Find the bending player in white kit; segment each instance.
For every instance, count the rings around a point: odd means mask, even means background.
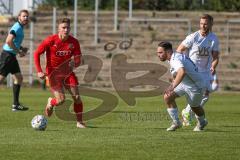
[[[198,68],[198,70],[202,75],[204,78],[204,80],[206,88],[206,92],[205,92],[201,103],[201,107],[203,107],[206,102],[208,101],[209,97],[209,92],[213,92],[213,91],[217,90],[218,86],[216,75],[216,69],[219,59],[219,42],[217,36],[212,32],[211,32],[213,24],[213,17],[207,14],[204,14],[200,19],[200,30],[197,31],[193,33],[186,37],[186,39],[181,43],[177,49],[177,52],[183,53],[185,52]],[[191,108],[188,104],[187,107],[182,111],[183,123],[184,126],[187,126],[191,124],[193,115],[191,111]]]
[[[193,131],[202,131],[205,126],[206,126],[208,122],[205,118],[204,109],[200,105],[202,98],[204,90],[204,85],[202,77],[197,68],[191,60],[184,54],[173,52],[172,48],[172,44],[168,42],[162,42],[158,44],[157,52],[158,58],[159,56],[160,61],[164,61],[168,60],[170,64],[170,71],[173,76],[173,81],[169,88],[165,91],[164,96],[164,100],[167,105],[167,110],[172,120],[172,125],[166,131],[174,131],[182,126],[181,122],[178,117],[178,109],[175,100],[178,97],[185,95],[186,98],[196,116],[198,122]]]

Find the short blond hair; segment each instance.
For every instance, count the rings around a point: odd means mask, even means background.
[[[67,23],[69,26],[71,22],[69,18],[63,18],[58,20],[58,24]]]

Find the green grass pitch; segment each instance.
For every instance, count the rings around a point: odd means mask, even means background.
[[[48,119],[48,126],[46,131],[36,131],[31,128],[30,122],[33,117],[38,114],[43,114],[44,109],[47,99],[50,95],[50,92],[36,89],[23,88],[21,94],[21,102],[30,107],[30,110],[25,112],[11,112],[12,90],[1,87],[0,90],[0,160],[83,160],[87,159],[92,160],[106,160],[110,159],[133,160],[184,160],[188,159],[195,160],[238,160],[240,156],[240,93],[214,93],[205,108],[209,124],[206,128],[206,132],[196,133],[192,131],[193,127],[183,128],[175,132],[166,132],[166,128],[171,124],[166,113],[166,107],[163,102],[161,96],[149,98],[139,98],[135,107],[130,107],[120,99],[119,105],[113,112],[87,122],[86,123],[89,128],[83,129],[77,129],[74,121],[64,121],[60,119],[55,115]],[[97,99],[86,97],[82,97],[85,105],[85,110],[89,110],[94,108],[100,103]],[[177,102],[179,106],[180,111],[185,104],[185,99],[181,98]]]

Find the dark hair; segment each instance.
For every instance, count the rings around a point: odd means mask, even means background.
[[[158,46],[159,47],[160,47],[164,48],[165,51],[168,50],[172,51],[173,49],[172,48],[172,44],[170,42],[166,41],[163,41],[159,43]]]
[[[24,9],[22,10],[20,10],[18,16],[19,16],[23,13],[27,13],[29,16],[29,14],[28,10]]]
[[[70,25],[70,19],[68,18],[63,18],[58,20],[58,24],[66,23]]]
[[[213,24],[213,17],[211,15],[207,14],[203,14],[200,19],[206,19]]]

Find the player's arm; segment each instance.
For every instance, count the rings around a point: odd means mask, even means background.
[[[174,91],[174,87],[175,89],[182,81],[185,75],[185,69],[182,67],[181,66],[178,70],[176,75],[172,83],[165,92],[165,94],[171,95],[170,94]]]
[[[48,44],[48,40],[47,39],[43,41],[38,47],[35,51],[34,54],[34,59],[35,65],[37,72],[38,77],[42,79],[46,78],[45,77],[45,74],[43,73],[40,61],[40,57],[46,50]]]
[[[10,32],[7,37],[6,40],[6,45],[7,43],[10,48],[11,48],[17,53],[20,51],[15,45],[13,42],[13,41],[15,38],[16,34],[14,32]]]
[[[74,66],[75,68],[80,66],[82,61],[82,55],[80,45],[78,41],[77,41],[75,45],[74,54]]]
[[[9,45],[8,46],[14,50],[15,52],[20,54],[21,57],[21,55],[24,56],[24,54],[21,50],[17,48],[13,42],[14,38],[15,40],[16,34],[14,30],[11,30],[7,36],[6,41],[5,43]]]
[[[81,65],[81,61],[82,57],[81,55],[75,55],[74,58],[74,66],[75,68]]]
[[[214,43],[212,51],[212,59],[213,57],[210,70],[212,74],[215,74],[217,65],[218,65],[219,59],[219,53],[220,55],[219,50],[219,41],[217,37],[216,37],[214,41]]]
[[[212,74],[215,74],[217,65],[218,65],[219,61],[219,52],[217,51],[213,51],[212,54],[213,59],[212,62],[210,70]]]
[[[194,42],[194,38],[193,34],[191,34],[187,36],[181,43],[177,48],[176,51],[179,53],[184,53],[188,51],[189,49],[190,48],[191,48]]]
[[[13,49],[16,53],[20,55],[20,57],[22,57],[26,55],[28,50],[27,48],[21,47],[18,49],[13,42],[14,38],[15,40],[16,34],[15,30],[11,30],[8,35],[6,39],[6,42],[4,43],[8,44],[9,47]]]
[[[177,51],[179,53],[185,53],[183,52],[187,51],[188,48],[183,44],[180,44],[177,48],[176,52]]]
[[[181,82],[183,79],[185,75],[185,69],[182,67],[178,69],[176,76],[173,81],[172,85],[173,89],[177,87]]]

